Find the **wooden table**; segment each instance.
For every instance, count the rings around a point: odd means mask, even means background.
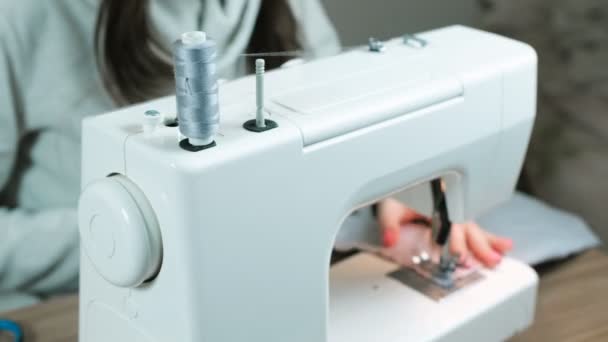
[[[512,342],[555,341],[579,342],[586,341],[608,341],[608,296],[606,292],[608,288],[608,255],[599,250],[592,250],[569,260],[548,265],[538,270],[541,277],[535,322],[532,327],[522,334],[513,339]]]
[[[535,324],[524,333],[512,339],[512,342],[557,341],[581,342],[586,341],[608,341],[608,283],[608,255],[598,250],[591,250],[579,256],[561,262],[543,266],[539,270],[541,277]],[[36,306],[15,311],[3,316],[17,321],[23,325],[26,335],[26,342],[77,342],[77,317],[78,301],[76,295],[63,298],[55,299]]]

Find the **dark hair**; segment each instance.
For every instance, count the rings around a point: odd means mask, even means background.
[[[149,0],[101,0],[95,31],[95,54],[104,85],[115,102],[120,105],[135,103],[173,93],[173,74],[170,51],[159,41],[149,17]],[[296,38],[296,21],[286,0],[262,0],[260,11],[247,49],[248,53],[273,51],[296,50],[299,45]],[[273,68],[286,61],[285,56],[267,59],[267,68]]]

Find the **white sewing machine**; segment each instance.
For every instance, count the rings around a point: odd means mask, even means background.
[[[352,211],[418,183],[441,176],[447,186],[447,206],[452,221],[461,223],[510,198],[525,154],[535,114],[536,55],[530,46],[492,34],[458,26],[387,41],[381,53],[362,48],[332,57],[266,73],[266,110],[279,127],[258,134],[244,129],[242,123],[255,117],[255,82],[252,76],[223,84],[220,89],[221,129],[214,147],[193,153],[179,147],[177,127],[141,125],[146,111],[155,110],[168,116],[175,116],[175,97],[160,99],[85,120],[83,130],[83,191],[79,209],[82,244],[80,302],[80,342],[251,341],[353,342],[360,341],[500,341],[527,327],[533,319],[537,278],[532,269],[507,257],[496,269],[483,271],[483,278],[436,301],[388,275],[399,267],[372,255],[360,254],[330,267],[330,256],[340,225]]]

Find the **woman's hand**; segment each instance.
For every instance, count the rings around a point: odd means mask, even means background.
[[[450,235],[450,248],[453,253],[460,255],[460,261],[468,260],[472,256],[488,267],[495,267],[501,260],[503,255],[512,248],[512,241],[506,238],[500,237],[485,231],[475,223],[453,224]],[[397,244],[402,226],[419,220],[429,221],[429,219],[404,205],[395,199],[389,198],[379,202],[377,208],[378,221],[382,231],[383,242],[386,247],[391,247]]]

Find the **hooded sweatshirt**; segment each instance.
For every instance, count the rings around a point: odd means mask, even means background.
[[[78,284],[79,254],[79,240],[76,209],[80,188],[80,163],[81,121],[84,117],[114,110],[115,105],[104,88],[96,64],[93,39],[99,0],[57,0],[49,1],[27,0],[0,0],[0,311],[33,303],[45,296],[75,290]],[[183,0],[177,1],[151,0],[149,13],[160,40],[169,50],[171,43],[185,31],[204,30],[218,43],[218,70],[222,79],[242,76],[245,71],[243,58],[238,58],[248,45],[260,7],[260,0]],[[339,48],[337,36],[319,0],[288,0],[298,26],[297,39],[307,55],[320,56],[336,53]]]

